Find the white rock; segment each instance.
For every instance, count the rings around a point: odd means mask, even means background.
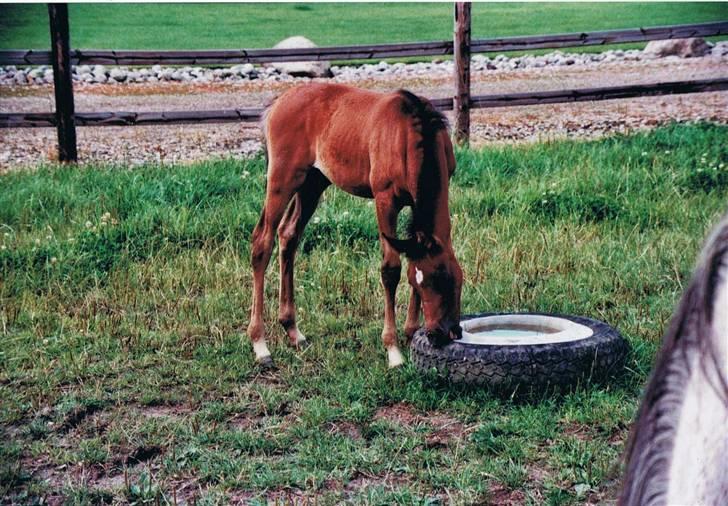
[[[654,54],[661,57],[678,56],[683,58],[703,56],[711,52],[711,48],[703,38],[688,38],[686,39],[665,40],[659,41],[652,41],[648,43],[644,50],[645,53]]]
[[[122,82],[126,80],[127,76],[127,75],[126,71],[125,71],[120,68],[113,68],[110,72],[110,76],[111,80],[119,82]]]
[[[302,62],[283,62],[273,63],[272,67],[283,73],[293,76],[306,77],[330,77],[330,63],[326,61],[306,61]],[[301,36],[296,36],[285,39],[274,46],[275,49],[311,48],[318,47],[313,42],[306,38]]]

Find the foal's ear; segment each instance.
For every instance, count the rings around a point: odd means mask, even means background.
[[[402,239],[390,237],[384,234],[381,235],[391,247],[400,254],[404,254],[408,258],[418,257],[423,249],[421,244],[414,238]]]
[[[417,232],[415,237],[418,245],[423,251],[423,255],[425,251],[430,254],[437,254],[444,249],[444,242],[435,235],[429,235],[422,232]]]

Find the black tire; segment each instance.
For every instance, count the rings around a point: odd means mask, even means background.
[[[554,317],[563,318],[591,328],[593,332],[592,336],[580,340],[558,343],[531,345],[487,345],[453,342],[442,347],[433,346],[422,329],[416,332],[411,343],[411,357],[416,368],[424,373],[435,370],[438,376],[457,384],[488,387],[498,390],[529,392],[553,389],[562,391],[579,383],[604,380],[622,369],[629,347],[618,331],[603,322],[583,317],[548,314]],[[500,314],[504,313],[485,313],[465,316],[463,320]],[[543,313],[521,313],[543,315]]]

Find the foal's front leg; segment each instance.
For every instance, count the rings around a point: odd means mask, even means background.
[[[384,325],[382,335],[382,341],[387,351],[389,368],[393,368],[402,364],[404,360],[397,344],[395,313],[395,298],[397,286],[399,282],[401,270],[401,263],[399,254],[388,242],[383,236],[396,237],[396,226],[398,210],[393,204],[391,198],[379,198],[375,199],[378,223],[380,231],[380,242],[383,252],[383,260],[381,266],[381,280],[385,296]]]
[[[420,327],[420,318],[421,299],[418,292],[416,291],[414,287],[411,287],[411,292],[405,326],[405,332],[408,342],[412,339],[415,333]]]

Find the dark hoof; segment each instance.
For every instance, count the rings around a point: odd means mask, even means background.
[[[299,351],[304,351],[311,347],[311,342],[307,340],[303,340],[303,341],[293,344],[294,348]]]
[[[271,356],[267,356],[257,361],[257,365],[260,370],[263,371],[275,370],[276,368],[275,364]]]

